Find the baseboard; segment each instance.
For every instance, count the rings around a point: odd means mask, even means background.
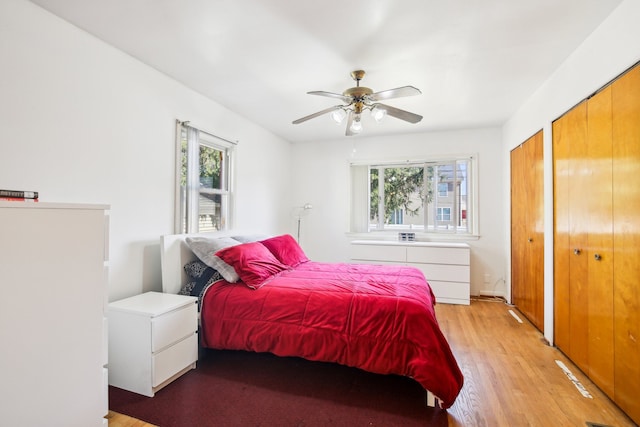
[[[498,299],[503,301],[506,302],[506,296],[501,292],[489,290],[481,290],[479,294],[474,297],[477,299],[488,299],[493,300]]]
[[[505,294],[503,292],[491,290],[480,290],[478,297],[498,297],[505,298]]]

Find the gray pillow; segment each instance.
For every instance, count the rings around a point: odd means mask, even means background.
[[[232,236],[233,239],[240,242],[241,243],[249,243],[258,241],[263,240],[269,237],[270,236],[259,234],[251,234],[247,235],[242,235]]]
[[[230,237],[211,238],[203,237],[187,237],[186,242],[190,248],[194,253],[202,262],[218,271],[227,282],[234,283],[239,281],[239,276],[231,265],[225,263],[222,259],[215,255],[216,252],[224,248],[241,244],[240,242]]]

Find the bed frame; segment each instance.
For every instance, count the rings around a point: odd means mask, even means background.
[[[208,237],[212,238],[221,237],[227,237],[241,235],[267,235],[258,232],[234,231],[229,230],[209,233],[163,235],[160,239],[162,284],[162,289],[164,293],[168,293],[177,294],[188,279],[183,267],[186,263],[197,259],[186,243],[186,237]],[[426,389],[425,402],[428,407],[433,407],[440,406],[440,403],[433,393]]]

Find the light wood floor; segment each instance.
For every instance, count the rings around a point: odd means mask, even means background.
[[[514,308],[496,300],[486,301],[473,300],[471,306],[440,304],[436,306],[439,323],[448,340],[465,376],[465,384],[455,404],[448,410],[450,427],[538,426],[542,427],[585,426],[587,421],[616,427],[631,427],[636,425],[619,409],[560,352],[546,344],[541,333],[536,329]],[[110,412],[109,427],[155,427],[150,424],[119,414]],[[562,361],[592,397],[586,399],[555,361]],[[508,311],[512,310],[524,323],[519,323]]]
[[[118,413],[110,410],[107,416],[108,422],[109,427],[158,427],[153,425],[137,419]]]
[[[465,377],[465,385],[455,404],[449,410],[449,426],[584,426],[589,422],[619,427],[636,425],[558,350],[546,344],[542,334],[529,323],[524,316],[515,309],[501,302],[472,301],[470,306],[449,305],[441,304],[436,306],[439,323],[448,339]],[[557,364],[556,360],[562,361],[593,398],[584,398],[575,385]],[[524,322],[520,324],[508,311],[512,310]]]

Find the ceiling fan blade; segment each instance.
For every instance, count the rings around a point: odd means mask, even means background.
[[[345,136],[352,136],[356,134],[351,130],[352,124],[354,120],[354,115],[353,110],[349,110],[347,119]]]
[[[374,93],[368,96],[369,99],[373,101],[377,101],[395,98],[410,96],[418,95],[422,93],[420,90],[412,86],[404,86],[398,88],[386,90]]]
[[[393,117],[412,123],[417,123],[421,121],[423,117],[419,115],[384,104],[377,103],[373,105],[386,110],[387,114]]]
[[[352,98],[350,96],[346,96],[342,94],[335,93],[323,91],[312,91],[306,93],[309,94],[328,97],[340,99],[344,102],[346,103],[350,103],[352,102]]]
[[[335,110],[339,109],[343,107],[342,105],[336,105],[309,115],[298,119],[293,121],[292,123],[294,124],[298,124],[314,118],[331,112]]]

